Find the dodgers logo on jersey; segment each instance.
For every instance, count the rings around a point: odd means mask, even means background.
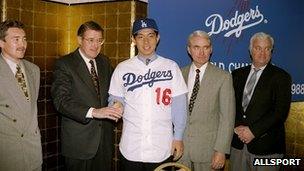
[[[173,76],[171,70],[163,71],[151,71],[151,69],[149,69],[147,73],[143,75],[137,75],[134,73],[127,73],[123,75],[124,87],[125,87],[129,86],[127,90],[128,91],[132,91],[143,86],[147,84],[150,88],[151,87],[153,86],[155,82],[165,81],[172,80]]]

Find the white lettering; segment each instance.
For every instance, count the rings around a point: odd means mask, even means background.
[[[210,36],[214,34],[218,34],[222,32],[227,31],[224,35],[225,37],[229,37],[233,34],[235,34],[235,37],[239,38],[242,32],[242,31],[249,28],[259,24],[264,20],[264,16],[263,15],[259,10],[259,6],[257,4],[256,9],[251,9],[245,13],[239,15],[239,11],[235,11],[235,14],[233,18],[224,20],[222,16],[219,14],[213,14],[208,17],[205,22],[206,27],[211,27],[211,31],[207,33],[210,35]]]
[[[280,158],[255,158],[253,161],[253,165],[256,166],[272,166],[276,165],[274,166],[284,165],[295,166],[299,166],[300,164],[301,159],[293,158],[282,159]]]

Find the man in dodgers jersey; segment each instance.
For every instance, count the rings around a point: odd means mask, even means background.
[[[175,161],[182,156],[183,150],[183,144],[182,139],[186,121],[187,88],[178,65],[173,61],[160,56],[155,53],[155,50],[160,37],[158,33],[158,27],[153,19],[146,18],[137,20],[133,23],[132,40],[135,44],[138,50],[138,55],[119,64],[115,70],[112,76],[109,92],[110,96],[110,103],[115,100],[120,101],[124,105],[122,137],[120,142],[121,164],[121,170],[143,171],[153,170],[162,163],[171,161],[173,155]]]

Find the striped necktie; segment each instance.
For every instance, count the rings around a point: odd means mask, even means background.
[[[255,83],[257,78],[257,74],[260,69],[258,69],[254,68],[254,72],[253,73],[249,79],[247,84],[244,90],[243,98],[242,102],[242,106],[244,110],[245,112],[251,99],[251,94],[254,88]],[[248,91],[245,91],[246,90]]]

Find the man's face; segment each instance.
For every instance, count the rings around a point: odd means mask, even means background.
[[[20,62],[18,61],[23,58],[26,51],[27,45],[26,36],[24,30],[19,28],[9,28],[6,33],[4,40],[0,40],[0,46],[2,50],[4,57],[8,58],[16,62],[16,63]]]
[[[190,41],[189,45],[187,48],[188,52],[191,56],[195,65],[199,68],[203,65],[209,61],[210,56],[212,52],[212,47],[208,39],[200,36],[195,36],[190,39]]]
[[[257,38],[253,41],[252,45],[251,54],[252,58],[252,62],[255,67],[262,67],[269,63],[269,62],[271,59],[272,50],[271,41],[268,39]]]
[[[137,46],[138,51],[138,55],[143,56],[149,56],[153,54],[155,52],[157,44],[159,40],[159,35],[156,35],[155,31],[154,30],[149,28],[145,28],[145,29],[140,30],[135,37],[132,38],[133,43]]]
[[[102,44],[103,44],[104,40],[101,31],[90,30],[86,30],[81,38],[79,35],[78,38],[79,47],[81,51],[87,58],[92,59],[96,58],[99,53],[100,53]]]

